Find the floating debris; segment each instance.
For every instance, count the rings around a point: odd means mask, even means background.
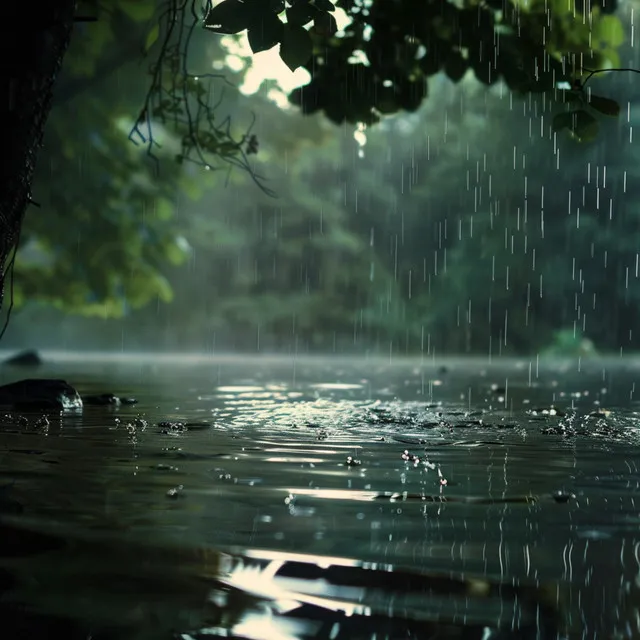
[[[166,495],[167,497],[172,499],[176,499],[183,496],[182,492],[183,492],[184,487],[183,485],[179,485],[176,487],[172,488],[167,491]]]
[[[85,405],[92,406],[107,406],[118,407],[121,405],[134,405],[138,403],[138,400],[132,397],[119,397],[112,393],[102,393],[104,394],[88,395],[83,397],[82,399]]]
[[[184,422],[172,421],[162,421],[156,424],[161,430],[162,434],[172,434],[179,433],[183,432],[187,430],[187,426]]]
[[[179,471],[179,468],[171,465],[159,463],[160,464],[153,465],[151,468],[158,471],[175,472]]]

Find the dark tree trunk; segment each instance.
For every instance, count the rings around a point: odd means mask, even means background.
[[[39,3],[22,0],[10,0],[3,3],[0,28],[0,152],[2,159],[0,163],[0,307],[2,303],[9,257],[18,240],[25,211],[30,202],[30,190],[38,152],[41,146],[44,128],[50,109],[53,86],[71,35],[73,24],[76,0],[49,0]]]

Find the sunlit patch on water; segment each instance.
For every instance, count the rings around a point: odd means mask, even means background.
[[[264,387],[258,386],[220,386],[216,388],[219,393],[239,394],[256,393],[256,392],[261,393],[265,391]]]
[[[66,611],[79,638],[84,628],[96,630],[103,624],[114,631],[97,636],[114,640],[124,637],[134,640],[148,638],[178,639],[211,637],[265,638],[265,628],[279,638],[448,638],[491,637],[506,630],[519,637],[559,638],[569,623],[565,608],[566,590],[559,585],[521,581],[517,583],[362,560],[345,557],[238,548],[221,552],[215,549],[172,545],[164,548],[153,543],[142,544],[140,538],[123,541],[102,536],[89,536],[32,522],[26,528],[0,519],[0,531],[6,544],[0,556],[0,572],[7,566],[18,581],[10,596],[17,602],[30,601],[34,613],[52,618]],[[10,632],[14,624],[25,623],[24,614],[13,613],[2,598],[3,628]],[[100,602],[91,600],[103,592]],[[51,587],[65,585],[62,592]],[[176,634],[176,624],[183,630]]]
[[[560,589],[555,585],[505,585],[482,579],[407,570],[385,563],[368,563],[342,558],[247,550],[226,576],[219,577],[219,583],[252,596],[262,604],[239,617],[231,630],[236,636],[263,639],[267,630],[276,638],[412,638],[463,638],[472,637],[493,638],[508,630],[513,638],[524,638],[533,630],[539,638],[560,638],[566,625]],[[227,603],[227,595],[214,588],[211,597],[213,601]],[[198,632],[226,635],[223,629],[207,628]],[[465,601],[465,615],[459,613],[459,601]],[[190,637],[203,637],[197,633]]]
[[[360,389],[364,388],[364,384],[357,384],[335,383],[319,383],[310,385],[310,388],[314,389],[318,389],[344,391]]]

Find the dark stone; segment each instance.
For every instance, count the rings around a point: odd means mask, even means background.
[[[80,410],[83,406],[82,400],[76,389],[63,380],[53,379],[27,379],[0,386],[0,406],[11,407],[15,409],[30,410]]]
[[[202,430],[210,428],[213,424],[211,422],[203,420],[197,421],[190,421],[185,423],[185,427],[189,430]]]
[[[15,366],[24,366],[35,367],[41,365],[43,362],[42,358],[36,350],[24,350],[8,358],[4,362],[3,364]]]
[[[568,503],[571,499],[575,499],[576,496],[572,493],[560,490],[558,490],[552,494],[553,500],[557,503]]]
[[[105,393],[98,395],[89,395],[84,397],[83,401],[85,405],[100,406],[119,406],[121,402],[120,398],[110,393]]]
[[[137,399],[129,397],[119,397],[111,393],[102,393],[104,394],[90,395],[83,397],[84,404],[94,406],[109,406],[132,405],[137,404]]]

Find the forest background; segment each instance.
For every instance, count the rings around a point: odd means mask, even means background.
[[[640,79],[634,73],[607,73],[592,79],[593,87],[623,105],[619,118],[605,118],[594,141],[579,142],[560,131],[549,136],[543,95],[516,96],[501,82],[482,84],[471,70],[453,81],[444,71],[430,78],[428,99],[414,112],[401,111],[370,127],[333,122],[323,113],[304,115],[286,99],[289,91],[305,81],[304,71],[290,72],[274,52],[252,56],[243,37],[195,33],[190,52],[190,69],[222,75],[210,86],[217,117],[240,135],[251,125],[260,147],[250,164],[276,198],[260,188],[245,170],[204,171],[201,166],[174,162],[181,145],[172,133],[158,125],[160,170],[129,137],[149,81],[145,47],[155,3],[116,3],[108,19],[78,26],[59,81],[32,195],[41,207],[27,213],[13,284],[15,307],[3,346],[111,350],[334,352],[394,354],[472,353],[476,354],[626,352],[640,349],[640,150],[633,134],[640,122]],[[640,48],[628,39],[617,46],[621,66],[640,68]],[[631,33],[633,2],[617,10],[625,34]]]

